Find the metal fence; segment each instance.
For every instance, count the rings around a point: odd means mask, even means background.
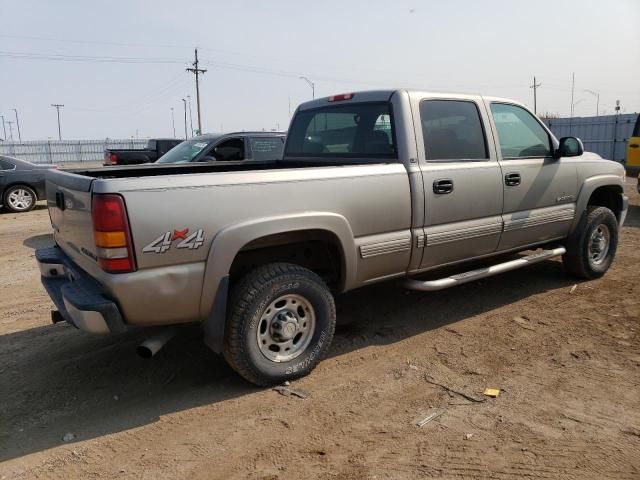
[[[626,160],[626,148],[627,142],[632,133],[638,114],[630,114],[610,115],[591,117],[557,118],[543,119],[544,123],[548,126],[557,138],[568,136],[574,136],[581,139],[586,151],[595,152],[604,158],[622,162]]]
[[[0,142],[0,155],[11,156],[38,164],[63,164],[69,162],[80,163],[102,161],[105,148],[115,149],[144,148],[148,141],[144,139],[104,139],[98,140],[28,141],[24,142]]]

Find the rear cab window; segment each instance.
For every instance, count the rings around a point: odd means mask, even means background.
[[[205,140],[191,140],[182,142],[170,150],[159,159],[156,163],[187,163],[193,161],[200,153],[203,149],[212,144],[216,140],[210,139],[212,140],[203,139]]]
[[[288,133],[285,156],[289,157],[342,158],[397,158],[392,112],[389,102],[365,102],[327,106],[298,112],[293,121]]]
[[[250,137],[249,142],[253,157],[254,160],[265,161],[282,159],[284,147],[284,139],[281,137]]]
[[[467,100],[423,100],[420,104],[420,113],[426,161],[485,160],[489,158],[485,133],[478,108],[475,102]]]

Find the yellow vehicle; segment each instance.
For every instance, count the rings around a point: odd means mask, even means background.
[[[626,165],[627,169],[632,170],[640,170],[640,114],[636,121],[636,123],[632,135],[629,139],[627,147],[626,161]]]

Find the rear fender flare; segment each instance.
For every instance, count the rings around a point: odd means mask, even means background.
[[[205,268],[201,298],[200,313],[202,318],[209,316],[221,281],[227,275],[236,256],[243,247],[252,241],[265,236],[303,230],[324,230],[334,235],[339,241],[344,263],[344,290],[348,289],[355,283],[357,264],[357,257],[354,236],[347,219],[340,215],[326,212],[308,212],[301,214],[280,216],[264,217],[229,226],[220,231],[214,238],[209,251]]]

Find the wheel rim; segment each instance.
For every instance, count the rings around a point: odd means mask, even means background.
[[[601,264],[606,258],[610,248],[611,234],[609,228],[605,225],[600,223],[592,232],[589,242],[589,257],[592,264],[597,265]]]
[[[310,344],[315,328],[315,312],[310,302],[299,294],[289,294],[278,297],[263,312],[257,330],[256,337],[259,349],[266,358],[274,362],[284,362],[294,359],[303,353]]]
[[[11,207],[16,210],[25,210],[29,208],[33,203],[33,197],[31,193],[27,190],[23,188],[19,188],[11,191],[8,197],[8,202]]]

